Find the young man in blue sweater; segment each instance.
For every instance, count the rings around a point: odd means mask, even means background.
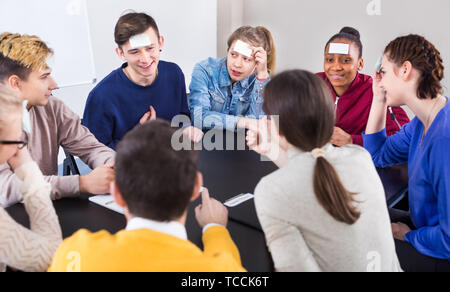
[[[115,41],[118,46],[116,53],[125,63],[119,68],[113,71],[94,88],[89,95],[83,118],[83,124],[103,143],[114,150],[123,136],[137,125],[156,119],[157,116],[170,122],[175,116],[182,115],[189,117],[189,112],[184,75],[180,68],[175,64],[160,60],[160,53],[164,44],[164,38],[160,36],[157,24],[151,16],[143,13],[129,13],[121,17],[116,25],[115,32]],[[187,127],[184,131],[193,141],[197,142],[203,137],[203,132],[193,127]]]

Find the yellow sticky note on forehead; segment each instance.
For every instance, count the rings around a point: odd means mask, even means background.
[[[329,50],[329,54],[339,54],[348,55],[349,53],[349,46],[348,44],[338,43],[330,43]]]
[[[140,34],[132,36],[129,41],[130,41],[130,45],[132,50],[140,48],[147,47],[152,45],[152,43],[148,35],[144,33],[142,34]]]

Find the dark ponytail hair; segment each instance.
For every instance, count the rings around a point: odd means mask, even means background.
[[[269,115],[279,115],[279,133],[284,136],[290,144],[304,151],[309,152],[317,148],[321,148],[329,142],[333,133],[335,122],[334,102],[328,87],[319,77],[307,71],[299,70],[293,70],[284,72],[274,77],[265,88],[263,110]],[[319,157],[316,162],[313,181],[314,189],[317,199],[324,209],[336,220],[350,225],[355,223],[359,218],[360,214],[354,205],[353,194],[346,190],[333,166],[323,157]]]
[[[343,27],[339,33],[334,35],[327,43],[325,47],[325,51],[326,49],[330,43],[337,39],[345,39],[350,41],[356,44],[359,50],[359,58],[361,58],[363,54],[363,47],[362,43],[360,39],[360,35],[359,31],[352,27]]]
[[[402,66],[404,62],[409,61],[415,69],[421,71],[422,75],[419,80],[417,94],[420,99],[435,98],[443,92],[441,81],[444,77],[444,69],[443,60],[440,53],[433,44],[428,41],[422,36],[410,34],[406,36],[400,37],[392,41],[385,49],[384,53],[390,61],[394,63],[398,66]]]

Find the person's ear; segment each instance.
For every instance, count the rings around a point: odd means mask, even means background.
[[[116,204],[125,209],[127,206],[125,201],[117,185],[116,181],[112,181],[111,183],[110,181],[110,192],[113,197]]]
[[[124,52],[122,48],[118,47],[117,49],[116,47],[116,53],[122,61],[127,61],[125,57],[125,56]]]
[[[359,71],[363,70],[364,66],[364,59],[362,58],[361,57],[358,63],[358,71]]]
[[[201,173],[199,172],[197,172],[196,177],[194,189],[194,191],[191,197],[191,202],[195,201],[200,195],[200,190],[202,186],[203,188],[203,177]]]
[[[8,78],[7,83],[9,86],[11,88],[15,90],[20,90],[20,84],[21,78],[16,75],[12,75]]]
[[[159,43],[160,51],[163,49],[165,41],[165,38],[162,36],[160,36],[159,39]]]
[[[400,77],[401,77],[403,81],[407,81],[412,78],[413,67],[410,61],[406,61],[400,68],[400,73],[399,71]]]

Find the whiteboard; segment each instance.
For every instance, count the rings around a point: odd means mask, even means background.
[[[95,83],[96,79],[87,11],[87,7],[86,0],[1,0],[0,17],[0,33],[7,32],[33,35],[37,35],[53,49],[55,53],[53,59],[53,76],[60,87],[65,87],[86,84]]]

